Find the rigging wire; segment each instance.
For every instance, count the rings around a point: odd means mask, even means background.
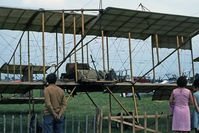
[[[127,61],[129,59],[129,55],[119,69],[120,70]],[[138,45],[141,41],[140,39],[139,41],[135,47],[136,48],[132,49],[131,53],[134,52]]]
[[[113,47],[114,46],[116,50],[116,54],[117,54],[121,63],[123,63],[123,62],[120,55],[118,51],[118,47],[122,46],[121,45],[121,41],[118,46],[117,48],[115,45],[115,43],[113,43]],[[123,68],[125,69],[124,65]],[[115,55],[114,57],[116,57]]]
[[[48,64],[50,64],[48,63],[53,61],[55,62],[56,60],[56,58],[54,58],[56,54],[54,55],[51,54],[53,53],[57,53],[55,52],[56,48],[53,47],[57,45],[54,44],[56,44],[56,40],[55,42],[52,41],[53,37],[50,37],[50,38],[46,44],[45,48],[46,46],[46,54],[48,54],[46,57],[47,57],[47,61],[49,61],[45,63]],[[50,36],[54,36],[52,35],[50,34]],[[48,52],[50,51],[50,56],[49,53]]]
[[[34,43],[30,43],[34,46],[32,46],[34,50],[31,51],[34,56],[37,55],[39,55],[37,57],[41,57],[42,54],[42,52],[41,48],[38,43],[38,41],[35,36],[33,32],[29,32],[32,34],[34,41]],[[37,60],[40,58],[36,58],[34,57],[33,59],[35,59],[34,62],[40,62],[35,60]],[[39,51],[41,54],[37,54],[38,50],[39,48]],[[31,62],[32,60],[32,59],[31,57]],[[35,45],[35,43],[36,43],[36,44]],[[34,55],[34,53],[35,53],[35,54]]]
[[[102,68],[102,66],[98,60],[101,60],[100,55],[99,57],[100,49],[102,49],[102,47],[100,43],[96,56],[94,58],[96,62],[96,68],[99,64]],[[98,43],[97,40],[96,42]],[[98,57],[100,58],[97,58]]]
[[[14,51],[14,49],[10,43],[0,34],[0,37],[9,45],[12,50],[8,49],[12,52],[13,49]]]
[[[35,39],[36,44],[38,47],[41,53],[42,53],[41,47],[39,45],[38,41],[32,31],[33,38]]]
[[[66,48],[66,53],[69,53],[73,48],[74,42],[74,38],[71,34],[71,36],[68,36],[68,41],[69,42],[65,41],[65,45],[67,49]],[[73,59],[71,55],[70,54],[71,58],[70,56],[71,60],[72,62],[73,60]],[[61,40],[60,43],[62,40],[62,45],[63,43],[63,42],[62,38],[59,39]],[[64,54],[60,52],[60,55]],[[61,46],[59,47],[62,49]],[[60,49],[60,51],[61,51],[61,50]],[[63,52],[64,51],[62,51],[62,52]]]
[[[147,8],[141,3],[140,3],[137,8],[136,10],[138,10],[139,6],[140,7],[142,11],[147,11],[152,12]]]
[[[115,38],[112,44],[115,44],[118,38]],[[108,49],[113,49],[111,48],[115,45],[110,45],[110,48]],[[111,67],[115,65],[113,64],[111,64],[110,68],[113,68]],[[114,61],[116,56],[113,57],[115,58],[111,59]]]
[[[9,61],[8,60],[8,65],[10,63],[13,57],[16,53],[16,51],[18,47],[23,36],[25,32],[24,30],[21,35],[19,40],[15,49],[12,50],[14,50],[12,55]],[[11,48],[12,48],[12,47],[11,46]]]
[[[147,66],[146,64],[142,71],[138,74],[138,77],[141,76],[141,75],[145,70],[147,67]]]
[[[16,40],[19,35],[17,35],[14,37],[4,32],[3,34],[7,37],[9,37],[14,40]],[[16,38],[16,36],[17,36],[17,37]]]
[[[173,64],[174,66],[177,59],[176,57],[173,61],[173,63],[172,61],[170,66],[169,64],[170,67],[170,69]],[[163,77],[162,78],[163,80],[166,75],[165,73]],[[168,73],[170,71],[165,72]],[[168,70],[169,70],[169,69],[168,68]]]
[[[172,65],[174,65],[177,59],[177,58],[174,58],[170,65],[169,65],[170,67],[167,67],[167,69],[165,67],[166,73],[168,73]],[[166,65],[166,64],[161,64],[164,67],[164,65]],[[166,55],[168,55],[167,53]],[[168,52],[167,52],[168,53]]]
[[[149,49],[144,51],[143,50],[141,47],[143,53],[146,53],[146,51],[148,52],[151,51],[151,47],[149,46],[149,42],[145,42],[145,40],[143,46],[146,46],[147,49]],[[146,69],[148,65],[144,65],[146,66],[142,69],[144,70],[141,70],[140,74],[138,74],[139,77],[141,73],[143,73]],[[146,61],[145,62],[145,63],[148,61],[149,62],[151,62],[149,59],[149,61],[148,60]],[[138,68],[139,68],[139,67],[138,66]]]
[[[138,55],[138,53],[145,53],[145,51],[143,51],[143,48],[145,46],[145,41],[144,44],[141,45],[141,48],[140,47],[138,52],[135,52],[134,58]],[[137,67],[140,71],[143,72],[144,70],[141,70],[141,67],[139,67],[139,66]],[[139,43],[137,44],[137,47],[140,44],[141,40],[139,41]],[[131,53],[132,53],[133,51]],[[141,51],[141,52],[140,51]],[[143,51],[143,52],[142,52]]]
[[[88,0],[82,7],[88,6],[90,4],[92,0]]]
[[[0,55],[0,59],[5,62],[7,62],[1,57]]]
[[[115,58],[112,59],[114,62],[114,63],[112,63],[110,68],[112,68],[112,66],[116,65],[114,64],[115,62],[116,58],[115,60],[116,56],[116,55],[118,53],[114,52],[116,54],[113,56]],[[109,49],[113,49],[111,48],[116,46],[115,45],[117,39],[114,39],[114,41]]]
[[[164,68],[166,72],[168,72],[169,68],[166,64],[165,64],[164,63],[160,65],[163,67],[159,70],[162,71]],[[162,51],[158,53],[162,53],[162,55],[168,55],[168,51],[167,50],[163,50],[159,49]]]
[[[97,45],[98,44],[99,44],[95,57],[94,58],[97,63],[98,62],[97,64],[96,62],[96,67],[98,64],[99,66],[99,62],[97,60],[101,60],[100,56],[99,55],[100,51],[102,48],[101,43],[96,41],[95,39]],[[91,49],[90,48],[90,50],[91,50]],[[93,55],[93,52],[92,53]],[[98,57],[100,58],[97,58]]]
[[[179,49],[183,47],[187,42],[191,40],[190,38],[194,37],[195,36],[199,33],[199,30],[196,30],[195,32],[191,34],[189,39],[187,39],[184,43],[174,50],[172,51],[174,52],[172,52],[167,56],[163,59],[157,64],[152,68],[149,70],[141,77],[133,83],[133,87],[137,81],[138,82],[141,78],[142,78],[146,76],[148,74],[155,68],[165,61],[166,60],[172,55]]]

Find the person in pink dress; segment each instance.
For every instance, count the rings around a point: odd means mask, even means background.
[[[186,77],[182,76],[178,78],[177,82],[178,88],[174,89],[172,92],[169,100],[171,112],[173,116],[172,123],[172,130],[176,132],[177,133],[188,133],[191,129],[191,124],[190,113],[189,104],[193,104],[193,100],[191,91],[186,88],[187,82]]]

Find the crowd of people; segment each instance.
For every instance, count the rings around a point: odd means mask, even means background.
[[[199,79],[196,79],[193,83],[193,89],[194,93],[192,95],[192,93],[189,89],[185,88],[187,84],[187,82],[186,77],[182,76],[178,78],[177,82],[178,88],[174,89],[171,94],[169,101],[170,105],[170,110],[173,117],[172,122],[172,130],[176,132],[177,133],[187,133],[192,129],[194,129],[196,133],[199,133]],[[190,104],[194,104],[194,109],[192,115],[190,115],[190,111],[189,106]]]

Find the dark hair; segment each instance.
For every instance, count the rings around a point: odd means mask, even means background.
[[[180,76],[177,80],[177,85],[180,87],[185,87],[187,84],[187,80],[185,76]]]
[[[199,79],[195,79],[197,80],[194,80],[193,85],[195,88],[199,88]]]
[[[55,83],[57,79],[56,74],[52,73],[51,73],[47,75],[46,79],[49,84],[51,83],[55,84]]]

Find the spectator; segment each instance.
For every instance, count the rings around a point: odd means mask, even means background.
[[[57,79],[55,74],[53,73],[52,73],[48,75],[46,79],[49,84],[50,85],[46,88],[44,90],[45,103],[43,120],[43,133],[62,133],[63,116],[62,115],[66,107],[66,101],[65,97],[64,92],[62,89],[55,85],[56,79]]]
[[[195,133],[199,133],[199,105],[198,107],[199,103],[199,79],[196,79],[193,83],[193,89],[197,92],[193,93],[193,97],[194,107],[195,107],[192,114],[192,124],[191,122],[192,129],[195,129]]]
[[[177,88],[173,90],[169,100],[171,109],[171,112],[173,116],[172,125],[172,130],[176,132],[177,133],[188,133],[191,129],[190,118],[190,114],[189,103],[193,103],[192,95],[191,91],[185,88],[187,84],[187,82],[186,77],[182,76],[178,78],[177,82],[178,88]]]

